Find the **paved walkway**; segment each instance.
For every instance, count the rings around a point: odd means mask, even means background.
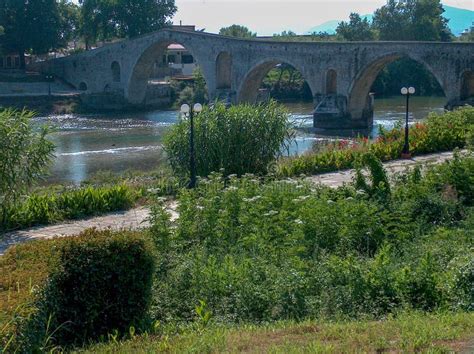
[[[8,233],[0,243],[0,255],[3,255],[7,248],[13,245],[31,240],[40,239],[45,239],[60,236],[71,236],[76,235],[89,228],[95,227],[99,229],[138,229],[148,227],[149,208],[142,207],[131,210],[107,215],[84,220],[70,222],[56,225],[37,227],[25,230]],[[410,160],[397,160],[385,163],[384,166],[390,174],[404,171],[408,168],[413,167],[418,164],[439,164],[453,157],[453,152],[445,152],[447,153],[434,154],[416,157]],[[308,178],[315,183],[326,185],[334,188],[350,182],[355,174],[353,170],[323,174]],[[171,203],[170,208],[174,218],[178,216],[174,210],[176,209],[176,203]]]

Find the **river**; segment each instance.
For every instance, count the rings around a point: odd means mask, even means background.
[[[38,124],[52,124],[56,130],[51,137],[56,146],[56,156],[47,183],[79,183],[89,178],[96,173],[103,170],[110,171],[117,173],[129,170],[147,171],[155,169],[165,158],[161,149],[161,140],[166,129],[177,121],[178,113],[174,111],[147,112],[114,114],[76,115],[62,115],[34,118]],[[377,99],[375,103],[374,122],[374,129],[371,135],[376,135],[379,124],[389,129],[393,127],[396,122],[403,120],[405,115],[405,102],[402,96],[393,98]],[[439,97],[413,97],[411,101],[410,117],[412,121],[423,120],[430,111],[443,111],[445,100]],[[313,108],[311,103],[285,104],[291,113],[291,118],[298,126],[312,126],[312,117],[311,112]],[[311,148],[312,144],[318,140],[327,140],[328,138],[298,130],[296,142],[291,148],[290,154],[299,154]]]

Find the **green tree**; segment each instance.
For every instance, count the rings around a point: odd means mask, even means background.
[[[367,41],[374,40],[375,36],[370,23],[367,18],[363,18],[357,13],[351,13],[349,17],[349,22],[342,21],[338,25],[336,30],[337,36],[341,39],[348,41]]]
[[[22,0],[0,0],[0,21],[6,34],[0,38],[2,46],[5,50],[18,52],[20,57],[20,67],[25,68],[25,53],[30,52],[36,54],[46,53],[66,45],[64,34],[64,29],[61,18],[59,2],[56,0],[38,0],[34,1]]]
[[[221,28],[219,32],[220,35],[243,38],[253,38],[257,36],[257,34],[253,32],[250,31],[247,27],[235,24],[228,27]]]
[[[38,132],[33,126],[31,120],[33,114],[25,111],[4,110],[0,112],[0,226],[6,219],[7,213],[10,207],[19,200],[19,199],[38,178],[45,170],[53,156],[54,146],[47,138],[48,131],[45,127]]]
[[[449,41],[453,38],[448,26],[448,20],[442,16],[444,10],[440,0],[407,0],[402,2],[395,0],[389,0],[386,5],[377,10],[374,15],[373,26],[378,32],[380,40],[397,40],[420,41]]]
[[[118,28],[119,37],[135,37],[140,35],[158,30],[169,24],[172,17],[177,10],[174,0],[143,0],[139,1],[133,0],[116,0],[115,9],[116,16],[116,21]]]
[[[177,9],[174,0],[143,0],[139,1],[129,0],[81,0],[81,33],[86,43],[86,48],[98,40],[108,40],[115,38],[135,37],[147,33],[158,30],[169,24],[171,18],[175,13]]]

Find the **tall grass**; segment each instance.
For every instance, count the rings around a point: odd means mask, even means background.
[[[271,164],[281,155],[282,146],[288,146],[292,138],[286,111],[274,101],[268,104],[257,106],[246,105],[234,106],[227,109],[224,105],[218,104],[212,108],[207,107],[195,117],[195,144],[197,172],[200,176],[207,176],[212,172],[223,170],[226,175],[234,174],[241,175],[248,173],[264,174],[268,172]],[[180,175],[186,175],[189,170],[189,135],[190,127],[189,120],[184,119],[171,128],[164,140],[164,147],[174,172]]]
[[[89,216],[127,209],[131,207],[137,198],[138,194],[125,184],[121,184],[113,186],[95,187],[89,186],[75,189],[65,190],[59,193],[33,194],[29,196],[22,202],[14,205],[7,210],[5,219],[0,225],[0,230],[7,230],[23,228],[38,225],[43,225],[65,220],[77,219]]]

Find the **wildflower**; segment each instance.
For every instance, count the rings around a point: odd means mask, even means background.
[[[278,211],[272,210],[268,211],[270,212],[264,214],[264,216],[273,216],[278,214]]]
[[[238,188],[234,186],[231,186],[226,189],[230,191],[234,191],[238,190]]]
[[[303,225],[303,221],[299,219],[296,219],[294,222],[297,224],[301,225],[302,223]]]

